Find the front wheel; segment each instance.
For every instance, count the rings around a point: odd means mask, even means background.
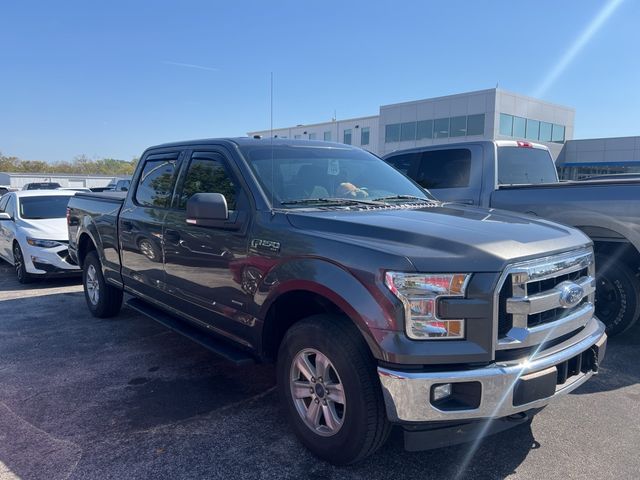
[[[14,262],[14,266],[18,282],[22,284],[27,284],[33,282],[33,276],[27,272],[24,257],[21,249],[18,243],[16,241],[13,248]]]
[[[107,318],[117,315],[121,308],[123,297],[123,291],[113,286],[106,283],[103,275],[100,261],[96,252],[91,250],[87,255],[83,263],[83,284],[86,302],[89,309],[93,316],[100,318]]]
[[[609,336],[613,336],[623,332],[634,324],[640,315],[640,282],[632,269],[620,260],[615,260],[608,256],[600,255],[596,258],[597,276],[596,299],[595,305],[596,315],[606,326],[606,331]]]
[[[317,315],[300,321],[288,330],[279,349],[277,370],[279,394],[291,426],[302,443],[315,455],[333,464],[342,465],[354,463],[373,453],[385,442],[390,430],[375,363],[365,342],[357,328],[348,319],[329,315]]]

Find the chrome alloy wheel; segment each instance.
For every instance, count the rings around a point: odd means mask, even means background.
[[[23,259],[21,251],[19,246],[16,244],[14,247],[14,267],[16,271],[17,277],[19,280],[22,279],[23,275]]]
[[[94,265],[89,265],[87,269],[86,280],[86,285],[85,285],[88,297],[92,305],[97,305],[99,301],[100,289],[98,279],[98,275]]]
[[[316,349],[304,349],[296,354],[291,365],[290,378],[290,384],[291,394],[297,411],[307,427],[319,435],[327,437],[335,435],[343,425],[346,412],[346,402],[344,388],[337,371],[329,359]]]

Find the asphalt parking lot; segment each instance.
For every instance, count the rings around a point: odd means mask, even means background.
[[[354,467],[336,468],[314,459],[295,439],[282,419],[274,389],[274,370],[271,366],[231,367],[206,350],[127,308],[114,320],[96,320],[88,314],[79,282],[65,280],[39,282],[27,287],[18,284],[8,264],[0,262],[0,479],[249,478],[253,479],[280,478],[323,479],[474,478],[556,479],[579,478],[638,478],[640,434],[640,327],[610,342],[602,373],[573,393],[542,411],[530,425],[524,425],[485,440],[475,449],[465,445],[418,453],[405,452],[397,433],[377,455]]]

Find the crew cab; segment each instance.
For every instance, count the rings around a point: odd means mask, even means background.
[[[328,142],[239,138],[202,140],[161,145],[144,151],[127,193],[76,194],[68,204],[69,249],[83,270],[83,284],[88,308],[95,317],[112,317],[120,311],[124,291],[132,296],[126,304],[238,364],[276,362],[278,391],[293,432],[315,455],[338,465],[356,462],[382,446],[393,424],[403,429],[406,449],[417,450],[470,440],[526,422],[543,406],[580,386],[598,371],[606,346],[605,326],[594,316],[594,258],[591,240],[580,231],[544,220],[461,205],[445,205],[376,156],[357,148]],[[588,419],[588,411],[575,413]]]
[[[634,178],[610,178],[567,182],[559,182],[555,164],[546,146],[524,141],[479,141],[421,147],[391,153],[383,157],[387,162],[409,176],[442,201],[515,211],[548,219],[579,228],[593,240],[596,257],[598,286],[596,300],[596,314],[606,325],[608,335],[618,334],[635,324],[640,316],[640,181]]]

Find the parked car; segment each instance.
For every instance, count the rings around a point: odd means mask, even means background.
[[[150,148],[142,155],[128,193],[76,194],[69,202],[68,223],[71,255],[82,267],[86,304],[94,317],[112,317],[120,311],[124,291],[132,295],[126,304],[238,364],[260,361],[277,361],[278,391],[289,423],[301,442],[317,456],[337,464],[354,463],[382,447],[393,423],[403,428],[406,448],[414,450],[462,442],[527,422],[538,409],[587,381],[599,369],[606,343],[605,326],[593,315],[594,271],[592,243],[581,231],[540,219],[460,205],[445,205],[380,159],[355,147],[325,142],[245,138],[176,143]],[[574,412],[578,422],[590,413]]]
[[[31,182],[33,183],[28,183],[23,186],[23,190],[53,190],[61,188],[60,184],[56,182]]]
[[[108,184],[105,190],[112,191],[127,191],[129,188],[131,180],[129,179],[114,179],[113,181]]]
[[[640,316],[640,181],[633,177],[559,182],[554,161],[545,145],[521,141],[476,141],[423,147],[391,153],[384,157],[386,161],[427,189],[440,200],[520,212],[548,219],[579,228],[593,240],[595,246],[598,286],[596,298],[596,314],[607,326],[607,332],[613,336],[634,325]]]
[[[17,189],[12,187],[8,185],[0,185],[0,196],[1,196],[11,191],[16,191]]]
[[[93,191],[89,188],[85,187],[61,187],[57,190],[69,191],[78,192],[89,192]]]
[[[6,194],[0,200],[0,257],[14,265],[19,283],[28,283],[36,278],[47,276],[77,275],[81,273],[79,267],[68,255],[68,232],[66,224],[66,210],[68,201],[75,193],[57,190],[14,191]]]

